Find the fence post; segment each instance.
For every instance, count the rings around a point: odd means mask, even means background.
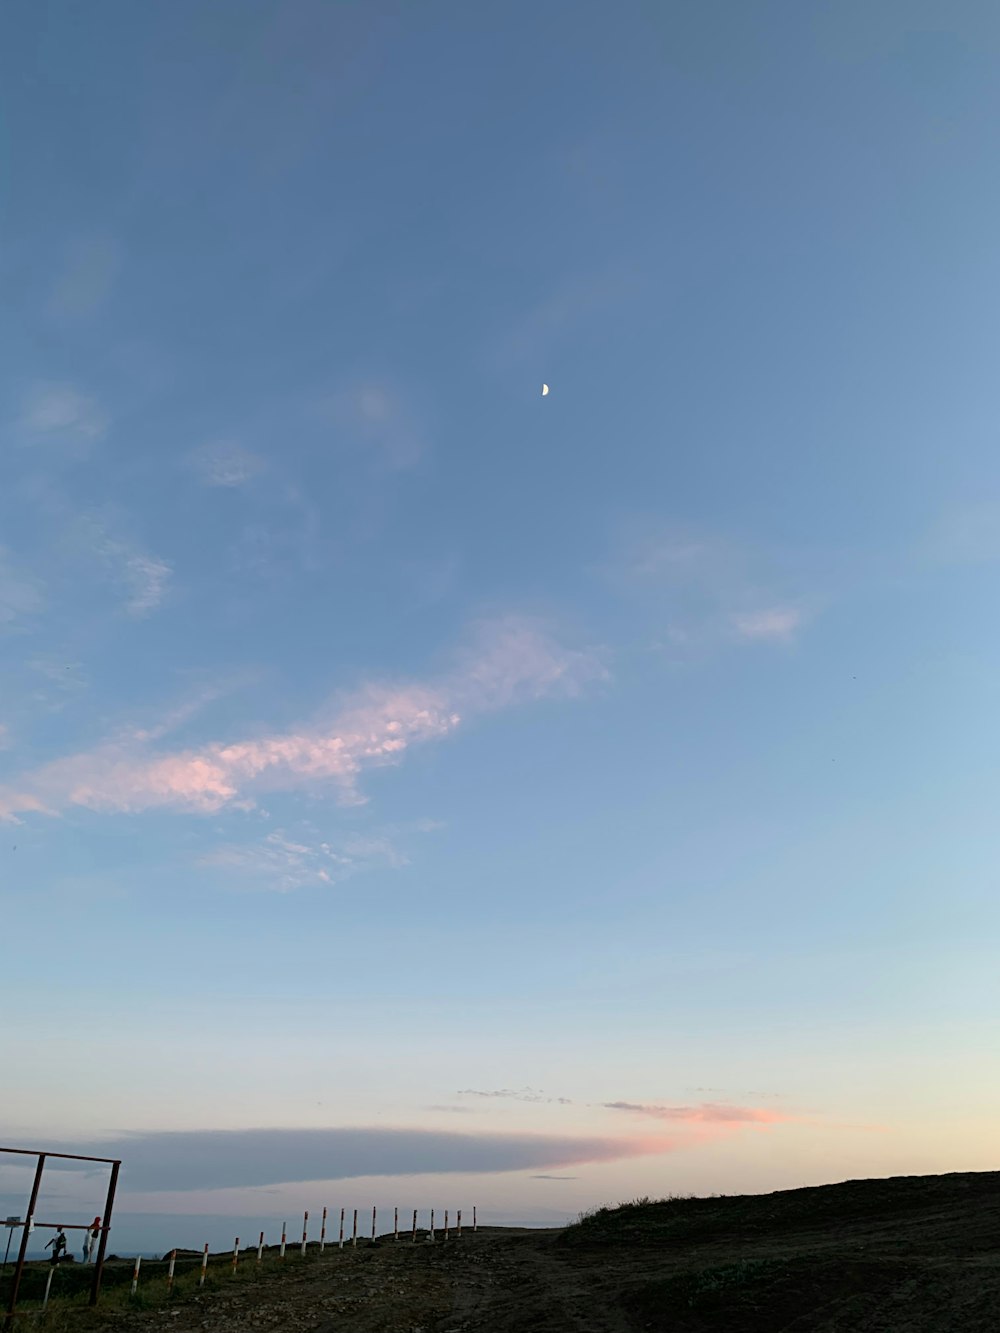
[[[446,1208],[444,1216],[444,1239],[446,1242],[449,1238],[449,1212]]]
[[[338,1248],[342,1250],[344,1243],[344,1233],[345,1209],[342,1207],[340,1211],[340,1224]]]
[[[457,1210],[456,1225],[456,1233],[458,1238],[461,1238],[462,1220],[462,1209]]]
[[[137,1255],[135,1261],[130,1290],[130,1295],[134,1296],[136,1293],[141,1262],[141,1255]]]
[[[398,1232],[398,1206],[394,1208],[394,1241],[398,1242],[399,1237]]]
[[[325,1205],[322,1211],[320,1240],[319,1243],[319,1250],[321,1254],[325,1251],[325,1238],[327,1214],[327,1208]]]
[[[301,1255],[305,1258],[307,1246],[308,1209],[304,1213],[303,1229],[301,1251]]]
[[[205,1242],[198,1286],[203,1287],[204,1285],[208,1261],[209,1248],[209,1244]]]
[[[373,1244],[376,1237],[376,1206],[373,1206],[372,1215],[372,1225],[371,1240]]]
[[[235,1237],[232,1264],[232,1272],[235,1277],[238,1263],[239,1249],[239,1237]]]
[[[417,1235],[417,1227],[418,1209],[413,1209],[412,1236],[412,1243],[416,1243]]]
[[[430,1211],[430,1222],[428,1239],[428,1243],[434,1243],[435,1236],[434,1235],[434,1210],[433,1207]]]
[[[356,1248],[357,1242],[357,1225],[358,1211],[355,1207],[353,1211],[353,1221],[352,1242],[352,1246]]]
[[[286,1231],[287,1223],[283,1221],[282,1228],[279,1252],[279,1259],[283,1261],[285,1259],[286,1243]]]
[[[167,1291],[168,1295],[172,1292],[174,1281],[176,1253],[176,1249],[173,1249],[170,1254],[167,1278]]]
[[[264,1244],[264,1231],[260,1232],[257,1254],[257,1264],[259,1265],[262,1261],[262,1256]]]
[[[477,1230],[477,1210],[474,1204],[473,1211],[473,1231],[476,1232]]]
[[[55,1269],[54,1262],[50,1267],[47,1277],[42,1306],[42,1311],[46,1310],[48,1302]],[[133,1294],[135,1288],[133,1283]]]

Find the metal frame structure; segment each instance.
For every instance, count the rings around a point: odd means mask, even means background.
[[[45,1163],[48,1158],[94,1162],[110,1165],[111,1169],[107,1197],[100,1232],[100,1238],[89,1302],[90,1307],[98,1303],[106,1248],[121,1160],[74,1154],[14,1148],[0,1148],[0,1152],[37,1158],[35,1174],[25,1217],[22,1223],[22,1234],[4,1322],[4,1330],[11,1329],[15,1315],[18,1291],[26,1259],[28,1240],[34,1221],[34,1213]],[[88,1225],[68,1225],[63,1229],[88,1230]],[[38,1223],[39,1227],[56,1227],[56,1223]]]

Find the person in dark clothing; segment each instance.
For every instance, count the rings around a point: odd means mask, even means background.
[[[67,1248],[67,1241],[63,1228],[59,1226],[57,1233],[45,1246],[46,1249],[52,1248],[53,1252],[51,1262],[58,1265]]]

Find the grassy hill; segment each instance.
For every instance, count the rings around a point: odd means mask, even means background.
[[[160,1264],[142,1265],[146,1283],[135,1301],[127,1294],[132,1264],[110,1265],[106,1305],[91,1313],[67,1289],[86,1274],[65,1272],[66,1294],[40,1326],[69,1333],[153,1333],[169,1323],[172,1333],[245,1333],[249,1327],[292,1333],[521,1333],[954,1333],[995,1333],[1000,1324],[1000,1172],[861,1180],[762,1195],[642,1200],[597,1210],[571,1227],[545,1230],[487,1227],[432,1244],[384,1237],[339,1251],[246,1264],[233,1276],[228,1252],[214,1257],[205,1290],[196,1288],[197,1256],[178,1264],[179,1284],[168,1297]],[[26,1284],[31,1291],[44,1275],[41,1265]]]

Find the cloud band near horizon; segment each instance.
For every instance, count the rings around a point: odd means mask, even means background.
[[[148,1132],[67,1147],[71,1151],[122,1160],[122,1187],[128,1191],[167,1192],[254,1187],[365,1176],[405,1176],[430,1173],[494,1173],[564,1167],[623,1159],[671,1150],[674,1140],[663,1137],[587,1137],[494,1133],[471,1134],[448,1131],[380,1128],[210,1130]]]

